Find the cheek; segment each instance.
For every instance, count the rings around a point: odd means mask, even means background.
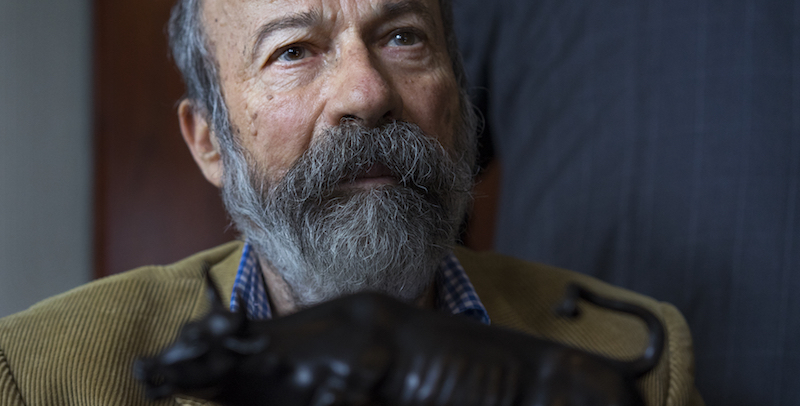
[[[404,109],[408,115],[407,120],[417,124],[428,134],[437,138],[444,146],[451,146],[454,135],[455,125],[460,116],[459,110],[458,91],[455,81],[445,75],[436,75],[429,80],[421,81],[412,80],[414,84],[410,87],[404,102]]]
[[[274,182],[281,178],[300,156],[306,151],[312,140],[314,131],[314,106],[311,98],[294,95],[271,95],[267,94],[260,97],[249,97],[253,102],[249,103],[247,107],[248,126],[249,131],[241,137],[243,145],[266,171],[270,181]]]

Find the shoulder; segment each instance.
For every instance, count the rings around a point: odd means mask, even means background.
[[[29,326],[52,331],[52,328],[64,325],[92,325],[107,319],[133,319],[158,317],[162,311],[173,312],[176,306],[181,307],[188,305],[184,299],[195,295],[204,283],[205,270],[210,269],[220,284],[227,284],[227,275],[230,271],[232,258],[241,253],[241,242],[232,242],[194,255],[173,264],[146,266],[91,282],[66,292],[41,301],[25,311],[0,319],[0,337],[7,335],[13,330]]]
[[[491,252],[476,252],[459,246],[454,252],[471,280],[494,322],[525,330],[541,323],[541,316],[552,314],[550,306],[560,301],[568,284],[578,283],[601,295],[634,303],[656,313],[661,313],[663,304],[646,296],[608,284],[588,275],[551,266],[526,261]]]
[[[694,388],[692,343],[688,327],[682,315],[674,306],[622,288],[616,287],[584,274],[488,252],[475,252],[459,246],[455,253],[468,275],[494,324],[526,332],[539,337],[613,358],[630,359],[638,357],[647,345],[647,330],[640,320],[631,316],[581,303],[583,314],[578,320],[567,320],[557,316],[553,310],[561,300],[568,284],[577,283],[603,296],[636,304],[650,311],[660,319],[667,334],[664,354],[658,366],[643,378],[640,383],[649,405],[673,404],[680,405],[701,403]]]
[[[0,320],[0,352],[7,367],[1,380],[12,374],[22,396],[30,404],[57,404],[64,389],[86,395],[91,400],[83,404],[114,404],[114,399],[141,398],[138,387],[132,378],[131,367],[137,357],[154,353],[173,340],[179,329],[185,322],[202,314],[207,306],[203,288],[205,269],[211,269],[218,284],[226,285],[232,262],[235,275],[236,252],[241,253],[241,243],[229,243],[167,266],[148,266],[98,280],[38,303],[27,310]],[[103,388],[117,388],[114,392]]]

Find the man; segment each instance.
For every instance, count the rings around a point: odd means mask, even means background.
[[[418,299],[431,284],[434,271],[454,237],[468,200],[474,127],[467,104],[459,98],[459,89],[448,54],[438,9],[419,2],[402,2],[379,6],[361,1],[342,6],[341,18],[322,8],[306,7],[286,11],[256,1],[234,9],[224,2],[207,2],[204,16],[221,15],[214,22],[202,17],[215,61],[203,61],[184,40],[191,38],[191,13],[178,13],[172,31],[175,57],[186,77],[208,75],[209,82],[219,74],[219,87],[202,88],[202,83],[189,83],[189,97],[178,107],[182,133],[205,177],[222,190],[225,203],[237,226],[253,244],[278,314],[365,288],[398,294],[406,300]],[[218,62],[218,74],[210,72]],[[198,65],[212,68],[195,71]]]
[[[173,11],[169,29],[173,54],[187,84],[187,96],[177,109],[182,133],[204,176],[221,190],[227,208],[247,243],[230,243],[166,267],[149,267],[107,278],[46,301],[0,323],[0,398],[6,404],[145,404],[140,388],[132,378],[131,365],[138,356],[152,354],[171,342],[184,322],[200,317],[208,307],[203,294],[203,270],[208,268],[213,281],[230,299],[233,310],[242,303],[249,318],[280,317],[345,294],[366,290],[383,292],[410,303],[528,332],[615,357],[633,357],[643,348],[647,332],[635,320],[593,308],[578,322],[559,321],[550,311],[568,282],[577,281],[604,295],[638,303],[660,316],[668,331],[663,361],[639,382],[648,404],[701,404],[693,388],[691,342],[685,322],[673,307],[564,271],[453,247],[457,228],[469,202],[476,125],[467,100],[447,0],[275,0],[181,0]],[[176,398],[166,402],[193,404],[194,400]]]

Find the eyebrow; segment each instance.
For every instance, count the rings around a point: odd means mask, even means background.
[[[262,43],[273,34],[278,31],[286,29],[307,28],[315,25],[320,22],[321,17],[319,13],[315,11],[307,11],[287,15],[271,21],[261,26],[259,30],[255,35],[255,40],[251,54],[251,61],[255,60],[257,52],[260,48]]]
[[[268,22],[261,26],[255,36],[255,40],[251,52],[251,64],[255,61],[262,43],[274,33],[281,30],[288,29],[308,28],[320,23],[321,15],[317,10],[308,11],[289,14]],[[435,19],[426,5],[418,0],[400,0],[402,1],[393,2],[382,5],[378,15],[380,19],[388,20],[411,14],[420,16],[432,27],[436,26]]]
[[[435,19],[431,13],[430,9],[422,2],[418,0],[404,0],[396,2],[388,3],[383,5],[379,14],[381,18],[387,20],[410,14],[421,16],[432,28],[436,26]]]

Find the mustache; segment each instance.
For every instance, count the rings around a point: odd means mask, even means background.
[[[367,128],[355,122],[346,121],[338,126],[327,129],[294,164],[279,182],[276,189],[289,194],[290,199],[299,202],[323,198],[336,194],[341,183],[351,182],[377,164],[383,164],[396,180],[399,187],[409,188],[427,194],[436,194],[430,198],[437,200],[443,194],[453,191],[468,191],[470,186],[459,181],[455,173],[464,170],[464,165],[458,165],[458,153],[446,149],[438,140],[427,135],[416,125],[400,121],[394,121],[376,128]]]
[[[413,124],[393,121],[378,128],[366,128],[355,122],[344,122],[313,137],[311,145],[282,176],[273,178],[246,149],[236,143],[222,144],[224,171],[222,194],[226,207],[237,227],[255,246],[264,259],[281,274],[299,303],[314,303],[361,289],[379,290],[411,301],[422,293],[447,248],[452,245],[470,199],[474,161],[468,135],[453,137],[453,146],[445,146]],[[368,188],[346,188],[342,184],[362,176],[377,164],[381,176],[391,172],[395,182]]]

